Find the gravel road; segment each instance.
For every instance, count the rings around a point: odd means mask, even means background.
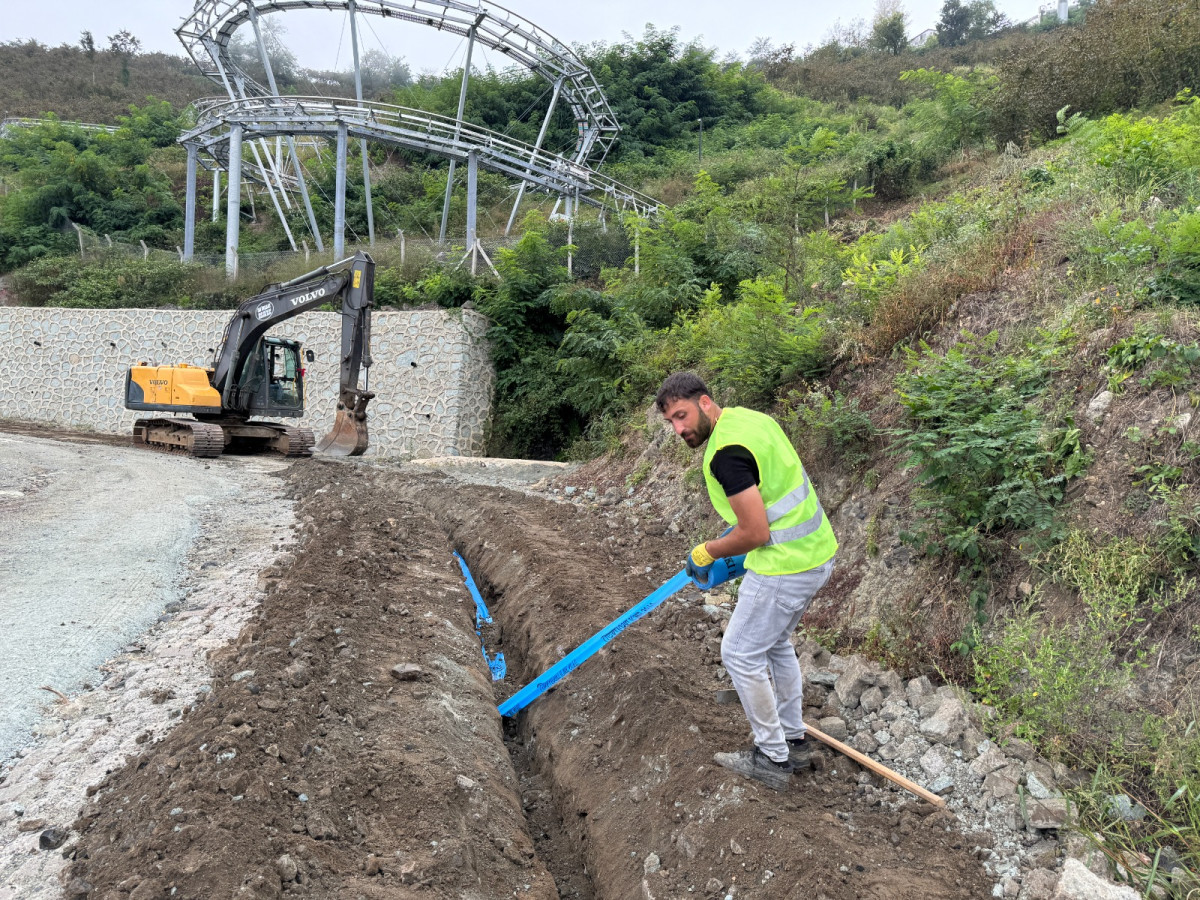
[[[220,460],[209,463],[124,447],[67,443],[0,433],[0,517],[6,524],[0,536],[0,763],[26,746],[42,705],[55,699],[42,685],[69,693],[96,679],[96,667],[124,647],[163,614],[166,605],[183,597],[183,565],[206,520],[214,517],[217,505],[234,506],[245,493],[262,489],[266,470],[282,465],[276,461]]]

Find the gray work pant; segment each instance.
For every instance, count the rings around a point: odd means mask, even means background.
[[[790,637],[815,594],[831,578],[833,559],[814,569],[795,574],[766,576],[748,571],[738,592],[738,599],[721,644],[722,661],[730,676],[750,724],[754,743],[771,759],[782,763],[789,756],[786,740],[803,737],[806,729],[802,719],[802,675]]]

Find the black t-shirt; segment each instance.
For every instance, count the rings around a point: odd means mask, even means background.
[[[742,445],[728,445],[716,451],[710,463],[711,473],[721,486],[727,497],[731,497],[759,483],[759,470],[753,454]]]

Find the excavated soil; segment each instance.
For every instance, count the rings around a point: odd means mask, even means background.
[[[912,799],[891,809],[857,790],[864,773],[839,757],[780,795],[712,764],[712,753],[747,745],[747,728],[739,706],[718,705],[720,618],[708,598],[688,588],[631,628],[513,722],[502,723],[494,705],[673,574],[684,551],[681,540],[623,507],[585,509],[494,486],[468,485],[436,472],[416,475],[378,465],[313,461],[294,464],[286,475],[303,535],[293,559],[266,572],[267,598],[233,646],[213,657],[213,688],[168,734],[96,786],[79,819],[65,881],[67,897],[110,898],[316,897],[341,898],[647,897],[976,898],[991,896],[991,884],[950,817]],[[474,607],[451,552],[464,554],[497,622],[486,634],[489,652],[505,651],[509,676],[493,685],[475,633]]]

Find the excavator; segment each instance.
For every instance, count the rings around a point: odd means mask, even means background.
[[[304,416],[305,392],[301,343],[266,334],[274,325],[325,304],[341,302],[341,359],[339,397],[334,427],[314,450],[330,456],[358,456],[368,447],[366,407],[375,394],[358,386],[360,372],[370,368],[370,313],[373,302],[374,260],[362,251],[353,257],[321,268],[287,282],[274,284],[239,305],[225,329],[210,369],[184,364],[161,366],[141,362],[127,370],[125,406],[129,410],[166,414],[134,421],[133,442],[153,448],[185,452],[194,457],[217,457],[227,450],[242,452],[270,451],[291,457],[312,456],[316,441],[310,429],[254,417],[297,418]],[[314,356],[309,349],[303,359],[312,363]]]

